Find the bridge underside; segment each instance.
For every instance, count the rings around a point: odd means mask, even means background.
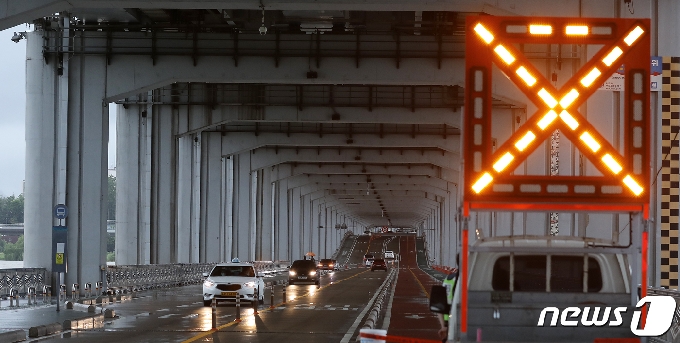
[[[324,258],[333,254],[346,232],[359,233],[378,227],[412,228],[425,237],[430,260],[453,266],[461,232],[462,138],[465,62],[464,22],[469,15],[628,16],[621,6],[597,1],[569,2],[559,6],[526,1],[492,7],[480,1],[384,1],[374,5],[347,1],[280,1],[275,4],[248,2],[181,1],[165,2],[125,1],[114,8],[103,1],[47,1],[16,10],[0,10],[0,25],[34,22],[35,31],[28,33],[27,86],[26,250],[26,266],[50,267],[52,259],[49,239],[54,204],[68,204],[69,277],[76,283],[99,279],[106,257],[106,185],[109,106],[115,106],[117,121],[117,179],[116,264],[136,264],[217,262],[236,257],[246,260],[293,260],[311,251]],[[488,212],[472,214],[468,225],[483,235],[563,235],[595,237],[614,244],[629,244],[627,214]],[[493,92],[493,147],[503,143],[535,110],[523,95],[495,68]],[[520,175],[549,174],[557,168],[560,175],[599,175],[571,143],[557,136],[514,172]],[[589,47],[537,45],[525,47],[532,63],[559,82],[569,79],[595,50]],[[615,142],[619,139],[621,97],[614,92],[601,91],[581,110]],[[651,6],[635,11],[635,16],[648,16]],[[661,25],[680,15],[654,19]],[[651,216],[659,216],[654,195]],[[678,54],[675,44],[667,54]],[[659,35],[658,43],[671,39]]]

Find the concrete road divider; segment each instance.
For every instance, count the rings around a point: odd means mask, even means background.
[[[41,337],[51,335],[62,331],[62,325],[58,323],[51,323],[53,324],[42,325],[34,327],[29,328],[28,337],[33,338],[37,337]]]
[[[12,331],[4,332],[0,333],[0,343],[11,343],[24,341],[27,339],[26,332],[23,330],[14,330]]]
[[[82,319],[66,320],[63,323],[63,330],[84,329],[98,328],[103,326],[104,314],[95,314],[97,315],[92,315]]]

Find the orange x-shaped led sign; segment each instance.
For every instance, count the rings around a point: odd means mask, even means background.
[[[466,96],[466,133],[470,135],[465,141],[466,169],[465,201],[478,208],[537,209],[536,203],[547,202],[552,203],[561,202],[559,209],[630,210],[647,202],[648,164],[648,114],[649,92],[648,88],[649,52],[648,21],[624,19],[591,19],[545,18],[539,19],[496,17],[468,18]],[[631,142],[625,146],[625,159],[577,110],[622,63],[626,63],[626,136]],[[606,177],[546,177],[509,175],[556,130],[560,130],[594,165]],[[490,101],[491,61],[534,103],[538,110],[492,155],[490,140]],[[512,43],[600,44],[605,45],[558,90],[544,77]],[[505,185],[504,189],[497,191],[491,187],[496,181]],[[608,192],[602,190],[618,188],[628,191]],[[497,206],[505,201],[513,205]],[[524,188],[533,189],[523,193]]]

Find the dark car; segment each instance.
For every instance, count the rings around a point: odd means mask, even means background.
[[[382,270],[387,271],[387,267],[386,263],[384,259],[374,259],[374,260],[371,266],[371,271],[378,270],[378,269]]]
[[[321,259],[317,265],[317,268],[323,270],[336,270],[338,269],[336,261],[332,259]]]
[[[315,261],[311,260],[295,260],[289,270],[289,284],[292,285],[296,283],[303,282],[310,282],[319,285],[320,283],[320,276],[317,269],[317,265]]]

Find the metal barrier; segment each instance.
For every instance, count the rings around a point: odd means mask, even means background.
[[[675,299],[676,303],[676,309],[672,323],[670,328],[665,334],[658,337],[649,337],[649,343],[672,343],[680,341],[680,291],[676,290],[671,290],[663,288],[659,288],[649,287],[647,291],[647,295],[664,295],[671,296]]]
[[[118,292],[125,292],[135,290],[143,290],[187,285],[199,283],[203,281],[203,273],[209,271],[214,265],[214,263],[207,264],[176,264],[154,265],[147,265],[111,266],[107,268],[106,274],[106,278],[109,291],[114,290]]]
[[[29,287],[33,287],[36,289],[40,289],[46,282],[46,278],[47,272],[45,268],[16,268],[12,269],[0,269],[0,297],[9,297],[11,288],[19,292],[19,294],[26,294]]]

